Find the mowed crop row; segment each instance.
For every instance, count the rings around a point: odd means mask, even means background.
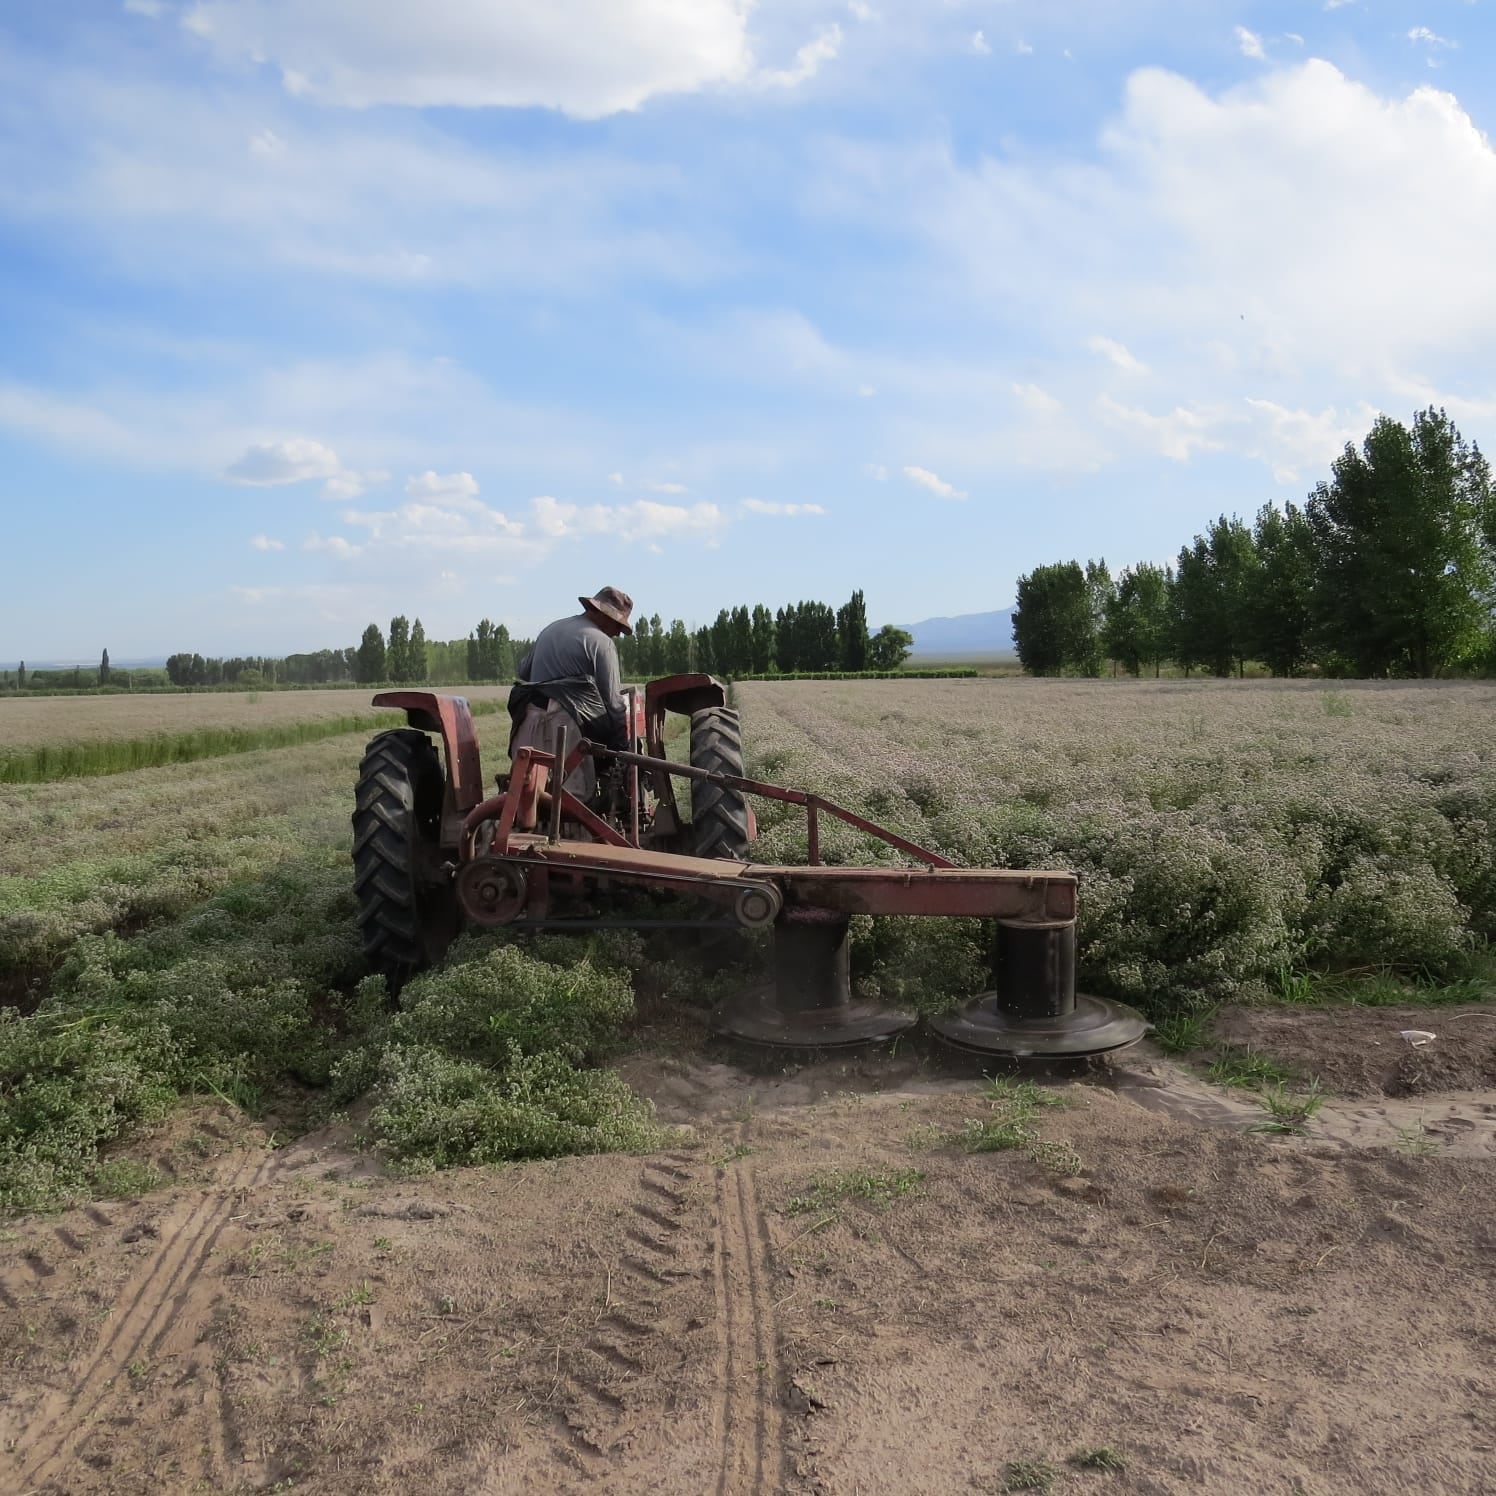
[[[649,1112],[614,1073],[589,1065],[618,1042],[632,1013],[631,963],[639,943],[621,935],[514,945],[501,933],[458,941],[441,968],[408,985],[394,1014],[381,980],[367,979],[355,920],[349,822],[363,734],[308,745],[80,782],[0,787],[0,1213],[151,1186],[151,1169],[97,1150],[169,1110],[183,1095],[210,1094],[256,1111],[276,1096],[312,1124],[330,1109],[370,1096],[369,1136],[411,1170],[455,1163],[645,1146],[658,1134]],[[493,713],[477,722],[490,774],[501,762],[509,723]]]
[[[31,698],[17,693],[0,694],[0,751],[12,752],[46,745],[75,744],[113,739],[143,739],[162,734],[186,734],[201,730],[265,728],[345,717],[370,711],[370,699],[376,687],[366,691],[332,690],[185,693]],[[453,687],[451,691],[472,701],[507,698],[508,683]]]
[[[0,702],[0,784],[36,783],[115,774],[258,750],[299,746],[335,736],[401,724],[400,712],[374,709],[344,691],[134,697],[59,698]],[[469,698],[474,716],[503,711],[508,688],[483,687]],[[57,731],[51,735],[39,735],[48,723]]]
[[[815,788],[968,865],[1071,868],[1082,875],[1081,952],[1086,980],[1153,1013],[1282,988],[1305,972],[1371,967],[1444,978],[1458,976],[1496,926],[1496,773],[1496,686],[1484,684],[1022,680],[934,683],[752,684],[738,690],[750,755],[761,776]],[[868,975],[905,1000],[937,1007],[984,979],[983,954],[972,931],[931,928],[908,932],[870,931],[864,941]],[[805,855],[801,816],[765,807],[762,856],[795,860]],[[855,862],[886,854],[848,829],[822,820],[827,855]]]

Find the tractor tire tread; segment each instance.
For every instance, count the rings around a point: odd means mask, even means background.
[[[691,817],[693,850],[697,857],[743,861],[748,860],[750,840],[750,817],[743,793],[711,783],[691,782]],[[741,725],[736,711],[725,707],[713,707],[692,714],[690,732],[690,762],[693,767],[744,778],[745,774]]]
[[[371,967],[386,978],[394,992],[427,963],[427,952],[422,940],[411,866],[410,818],[415,811],[415,784],[425,775],[441,773],[440,759],[425,732],[401,727],[384,732],[371,739],[360,764],[353,817],[354,885],[362,947]]]

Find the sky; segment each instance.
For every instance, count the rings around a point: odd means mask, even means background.
[[[1018,576],[1050,560],[1165,561],[1217,515],[1300,501],[1374,418],[1439,404],[1478,442],[1496,442],[1496,0],[422,0],[6,0],[0,17],[0,660],[281,652],[354,643],[367,621],[420,615],[429,637],[462,637],[485,615],[527,635],[604,583],[631,592],[640,611],[706,623],[721,606],[865,594],[873,625],[1007,607]]]

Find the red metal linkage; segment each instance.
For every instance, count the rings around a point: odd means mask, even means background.
[[[535,770],[555,768],[555,754],[523,746],[516,752],[508,789],[499,794],[488,798],[472,809],[463,820],[463,848],[482,823],[498,818],[491,848],[496,855],[503,856],[508,852],[518,813],[526,798],[534,792]],[[550,794],[559,798],[561,814],[579,822],[600,841],[615,846],[630,846],[629,841],[576,797],[553,781]],[[575,749],[566,762],[565,771],[568,775],[585,754]]]
[[[819,849],[819,831],[812,818],[816,811],[826,811],[854,827],[891,845],[931,867],[952,869],[956,865],[939,854],[915,844],[835,803],[810,793],[631,753],[606,749],[600,745],[584,741],[579,750],[600,757],[610,757],[625,763],[633,763],[679,777],[717,784],[761,797],[801,806],[806,809],[813,842],[812,864],[817,861]]]

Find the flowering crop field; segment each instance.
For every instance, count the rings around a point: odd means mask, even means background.
[[[968,865],[1070,868],[1081,874],[1082,975],[1093,988],[1137,1002],[1151,1013],[1276,990],[1307,972],[1371,968],[1446,979],[1460,975],[1496,925],[1496,686],[1485,684],[1015,680],[749,685],[738,688],[750,760],[763,777],[816,790]],[[903,998],[935,1006],[983,979],[977,930],[909,927],[863,933],[864,968]],[[762,809],[765,859],[804,859],[803,815]],[[869,861],[888,852],[839,823],[823,821],[827,860]]]

